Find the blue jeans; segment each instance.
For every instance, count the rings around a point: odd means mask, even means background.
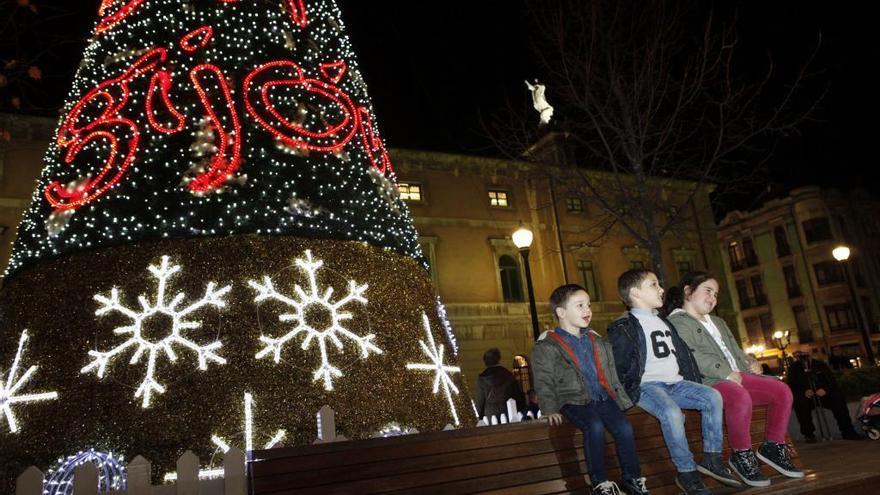
[[[685,418],[681,409],[695,409],[701,412],[702,435],[704,452],[717,453],[722,452],[723,432],[723,410],[722,397],[718,391],[710,387],[686,380],[673,383],[653,382],[643,383],[640,387],[641,395],[637,405],[659,420],[664,438],[674,464],[679,472],[690,472],[696,470],[696,464],[689,448],[684,426]]]
[[[632,426],[615,401],[611,400],[605,400],[584,405],[567,404],[561,408],[560,413],[583,432],[584,451],[591,483],[594,486],[609,480],[604,460],[605,434],[606,429],[611,433],[615,442],[617,455],[623,479],[632,479],[641,477],[639,463],[636,452]]]

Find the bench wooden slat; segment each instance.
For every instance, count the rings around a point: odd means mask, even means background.
[[[567,493],[570,489],[587,490],[582,434],[570,424],[550,428],[543,421],[515,424],[332,444],[257,451],[250,466],[251,491],[254,495],[292,493],[411,493],[419,495],[469,493]],[[657,420],[639,409],[627,414],[634,428],[643,475],[647,476],[650,490],[654,494],[679,493],[674,485],[675,473]],[[701,419],[697,412],[686,411],[685,429],[696,458],[701,455]],[[767,408],[756,408],[752,418],[752,441],[757,445],[762,441]],[[606,435],[605,457],[611,479],[618,479],[619,469],[611,436]],[[713,480],[707,480],[708,485],[717,485]]]

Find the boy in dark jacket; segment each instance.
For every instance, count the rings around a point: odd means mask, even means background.
[[[694,358],[671,324],[656,313],[663,304],[663,291],[655,274],[649,270],[633,269],[622,274],[618,280],[619,295],[631,311],[609,325],[608,333],[619,377],[628,395],[640,407],[659,420],[666,445],[678,472],[676,483],[684,493],[704,495],[711,493],[702,482],[698,470],[730,486],[742,486],[724,464],[721,456],[723,439],[722,420],[723,407],[720,393],[713,388],[700,384],[701,378]],[[683,409],[698,409],[702,415],[702,424],[704,455],[699,464],[695,463],[685,435]]]
[[[636,454],[632,426],[622,411],[633,405],[620,383],[614,370],[613,355],[610,348],[597,333],[588,328],[592,316],[589,296],[583,287],[571,284],[558,287],[551,295],[550,305],[560,325],[554,330],[546,332],[537,341],[531,353],[535,384],[543,414],[553,426],[561,424],[563,416],[583,431],[584,448],[593,494],[610,495],[620,493],[618,485],[609,479],[604,460],[605,433],[606,429],[614,436],[622,477],[621,486],[630,494],[648,494],[645,478],[641,477],[639,462]]]

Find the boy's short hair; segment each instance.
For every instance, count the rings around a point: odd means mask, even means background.
[[[492,366],[500,364],[501,359],[501,354],[499,348],[491,348],[484,352],[483,357],[484,364],[488,367],[488,366]]]
[[[652,271],[644,268],[635,268],[626,271],[618,277],[618,292],[621,299],[628,308],[632,306],[629,293],[631,289],[639,287],[641,283],[648,275],[653,273]]]
[[[564,306],[573,293],[580,291],[588,292],[585,288],[577,284],[567,284],[556,288],[551,294],[549,303],[552,314],[558,319],[556,312],[556,308]]]

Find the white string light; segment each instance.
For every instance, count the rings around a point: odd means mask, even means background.
[[[152,393],[164,393],[165,389],[154,376],[156,361],[162,353],[172,362],[176,361],[177,357],[173,347],[177,345],[196,353],[198,358],[200,370],[206,370],[208,361],[225,364],[226,360],[214,352],[223,345],[219,340],[205,345],[200,345],[184,337],[183,332],[200,327],[202,322],[186,319],[189,315],[206,306],[225,307],[223,296],[231,289],[229,285],[215,291],[215,282],[209,282],[201,299],[182,309],[176,308],[186,296],[181,292],[167,302],[165,292],[168,279],[180,270],[180,265],[169,265],[169,257],[163,255],[160,266],[150,265],[147,270],[158,280],[157,293],[154,302],[148,301],[144,295],[139,296],[140,311],[132,310],[120,303],[118,289],[113,287],[109,297],[96,294],[93,298],[103,305],[94,313],[99,316],[111,312],[118,312],[131,320],[131,324],[113,329],[115,334],[129,334],[129,338],[109,351],[88,351],[93,361],[81,369],[81,373],[96,371],[98,378],[103,378],[108,364],[116,356],[133,347],[135,349],[129,364],[136,364],[144,353],[148,354],[145,378],[135,393],[135,398],[143,396],[142,405],[143,409],[149,407]],[[171,319],[171,325],[166,336],[154,342],[148,339],[144,334],[144,321],[158,315],[163,315]]]
[[[0,410],[5,414],[10,433],[16,433],[19,429],[15,416],[12,410],[12,405],[57,399],[57,392],[49,392],[20,395],[15,394],[30,380],[38,368],[37,364],[30,366],[21,377],[16,378],[18,370],[28,337],[27,330],[23,330],[21,334],[18,345],[17,351],[5,382],[0,381]]]
[[[437,394],[441,387],[446,397],[456,426],[460,424],[459,419],[452,398],[452,393],[457,394],[460,392],[451,379],[448,373],[460,373],[460,367],[456,366],[451,366],[444,364],[444,345],[436,346],[430,327],[430,323],[426,314],[422,313],[423,323],[425,331],[427,335],[428,344],[423,341],[418,341],[423,352],[431,361],[431,363],[407,364],[407,369],[423,370],[436,372],[433,384],[433,393]]]
[[[323,261],[313,259],[311,251],[306,249],[304,258],[297,258],[294,264],[308,276],[309,285],[306,291],[298,285],[294,285],[295,296],[288,297],[277,292],[270,277],[264,275],[263,282],[249,281],[249,285],[259,292],[254,301],[259,302],[269,299],[278,301],[292,308],[294,312],[280,315],[279,320],[283,322],[292,320],[295,324],[292,330],[280,337],[261,336],[260,341],[266,346],[255,355],[259,359],[271,354],[277,364],[280,360],[281,352],[286,343],[301,333],[306,334],[300,348],[307,351],[313,341],[317,341],[322,363],[313,375],[313,382],[323,379],[325,390],[333,390],[332,378],[344,376],[342,372],[330,363],[327,348],[328,340],[341,353],[343,349],[341,337],[351,341],[359,346],[362,359],[366,359],[371,352],[381,355],[383,351],[373,344],[374,333],[362,337],[355,334],[343,326],[342,322],[352,318],[352,313],[340,310],[351,302],[368,303],[363,296],[368,284],[359,285],[353,280],[349,281],[348,293],[336,302],[332,302],[333,286],[322,293],[318,289],[317,272],[323,265]],[[325,328],[314,328],[307,318],[307,312],[317,306],[328,314],[333,322]]]
[[[245,451],[249,452],[253,450],[254,440],[253,407],[253,397],[251,393],[246,392],[244,395],[244,435]],[[286,431],[279,428],[262,449],[269,449],[273,447],[285,437]],[[225,440],[215,434],[211,439],[225,454],[231,448]]]

